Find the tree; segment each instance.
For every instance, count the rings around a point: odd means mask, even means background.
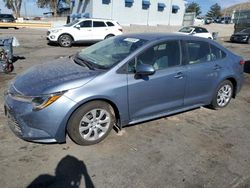
[[[199,15],[202,13],[201,10],[200,5],[197,3],[193,2],[189,4],[188,5],[186,9],[186,12],[195,12],[197,17]]]
[[[56,16],[57,16],[57,10],[58,0],[37,0],[37,4],[39,8],[49,8],[53,11],[53,15]]]
[[[5,4],[5,5],[7,8],[12,10],[15,17],[20,17],[20,13],[22,2],[22,0],[3,0]]]
[[[208,17],[213,17],[211,18],[220,17],[222,15],[221,10],[221,6],[217,3],[213,5],[210,7],[210,9],[206,15]]]

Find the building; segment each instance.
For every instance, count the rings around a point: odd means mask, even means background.
[[[238,11],[234,11],[232,15],[232,20],[235,25],[235,31],[233,32],[238,32],[242,30],[242,29],[249,28],[250,28],[250,10],[236,10]]]
[[[117,20],[120,24],[125,25],[135,24],[142,25],[182,25],[183,21],[183,17],[185,12],[185,0],[71,0],[71,6],[72,12],[71,16],[73,19],[83,17],[103,18],[108,19],[112,19]]]

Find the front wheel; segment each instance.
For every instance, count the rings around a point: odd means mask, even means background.
[[[58,41],[61,47],[71,47],[72,45],[73,40],[71,36],[67,34],[64,34],[60,36]]]
[[[219,87],[218,85],[217,89],[212,101],[211,106],[213,109],[217,109],[226,107],[229,103],[232,97],[233,91],[233,87],[232,83],[228,80],[226,80],[219,84]]]
[[[67,130],[69,135],[73,141],[80,145],[92,145],[97,143],[103,140],[109,133],[112,129],[116,121],[114,112],[112,107],[107,103],[103,101],[94,101],[86,104],[82,106],[74,112],[70,119],[68,123]]]

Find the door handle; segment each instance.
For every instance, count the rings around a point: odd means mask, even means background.
[[[220,70],[222,67],[216,64],[214,67],[214,70]]]
[[[181,79],[183,78],[183,73],[181,72],[180,72],[176,73],[176,75],[174,77],[174,78]]]
[[[90,29],[86,30],[89,31],[93,31]]]

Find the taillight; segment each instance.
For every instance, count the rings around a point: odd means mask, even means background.
[[[123,32],[123,29],[121,28],[117,29],[122,32]]]
[[[243,61],[242,59],[240,62],[240,65],[244,65],[245,63],[244,59]]]

